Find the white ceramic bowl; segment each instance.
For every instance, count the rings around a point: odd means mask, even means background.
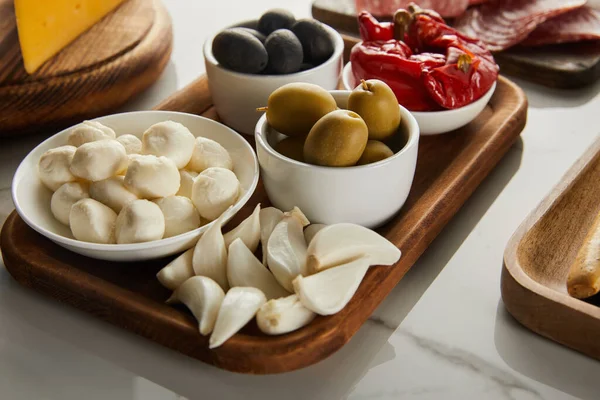
[[[304,82],[318,85],[328,90],[337,89],[343,65],[344,42],[340,34],[330,27],[325,25],[334,43],[334,54],[322,64],[306,71],[284,75],[257,75],[240,73],[229,70],[219,65],[212,53],[212,42],[218,32],[208,38],[204,45],[204,54],[206,70],[210,90],[215,107],[220,119],[226,124],[241,133],[252,135],[257,122],[262,113],[256,111],[256,108],[266,106],[269,95],[278,88],[286,84],[296,82]],[[247,26],[252,23],[249,21],[238,24],[238,26]]]
[[[161,240],[134,244],[99,244],[80,241],[74,239],[68,227],[58,222],[53,216],[50,209],[51,192],[38,179],[37,166],[40,156],[48,150],[65,144],[70,128],[60,132],[41,143],[25,157],[16,171],[12,184],[12,196],[17,212],[30,227],[62,247],[84,256],[111,261],[139,261],[163,257],[183,251],[193,246],[203,232],[209,228],[210,224],[189,232]],[[172,120],[184,124],[196,136],[202,136],[215,140],[225,147],[231,155],[234,163],[234,171],[240,181],[243,192],[233,208],[227,212],[227,221],[233,217],[249,199],[257,186],[259,175],[258,163],[254,151],[244,138],[229,128],[212,120],[190,114],[164,111],[141,111],[110,115],[94,119],[114,129],[117,135],[129,133],[140,137],[147,128],[156,123],[167,120]]]
[[[419,127],[413,116],[404,108],[400,106],[402,117],[402,136],[398,135],[397,139],[402,142],[394,155],[384,160],[367,165],[341,168],[316,166],[296,161],[282,155],[275,151],[271,144],[275,144],[282,135],[270,127],[264,115],[258,122],[255,133],[257,151],[263,182],[269,198],[273,205],[283,210],[289,210],[295,206],[299,207],[312,223],[323,223],[327,224],[350,222],[372,228],[382,225],[398,212],[406,200],[412,184],[417,160],[419,136]],[[350,91],[330,91],[341,109],[346,107]]]
[[[478,100],[466,106],[457,109],[440,111],[419,112],[410,111],[417,121],[420,127],[421,135],[432,135],[450,132],[462,127],[474,120],[486,106],[495,91],[496,84],[495,82],[488,92]],[[356,81],[352,72],[352,67],[350,62],[344,67],[343,76],[343,85],[346,90],[353,90],[357,85]]]

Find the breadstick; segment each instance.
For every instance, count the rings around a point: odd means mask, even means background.
[[[586,236],[583,245],[580,249],[574,262],[571,266],[567,282],[567,288],[570,295],[576,298],[583,299],[594,295],[600,291],[600,214],[598,214]]]

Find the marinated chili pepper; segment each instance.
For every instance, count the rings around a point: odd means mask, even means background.
[[[492,55],[479,40],[467,36],[446,25],[443,20],[437,13],[411,5],[408,10],[399,10],[394,17],[394,23],[379,23],[365,11],[358,16],[363,42],[352,49],[351,58],[355,79],[379,79],[385,81],[392,89],[396,95],[400,104],[413,111],[428,111],[458,108],[469,104],[483,96],[491,87],[497,78],[499,69]]]

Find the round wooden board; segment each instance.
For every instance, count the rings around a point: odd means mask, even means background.
[[[0,23],[0,138],[34,131],[42,127],[59,127],[109,113],[146,88],[159,78],[169,59],[172,48],[172,32],[170,16],[159,0],[127,0],[47,62],[31,76],[25,71],[20,50],[12,0],[0,0],[0,13],[3,17]]]

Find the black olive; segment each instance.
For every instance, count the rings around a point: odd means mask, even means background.
[[[267,52],[263,44],[254,36],[246,31],[239,29],[233,28],[224,30],[215,36],[212,45],[212,51],[215,58],[224,67],[233,71],[252,74],[260,73],[266,66],[268,62],[268,57]]]
[[[334,45],[330,35],[322,23],[313,19],[303,19],[297,21],[292,27],[292,31],[298,38],[302,45],[305,58],[305,62],[318,65],[330,58],[334,50]]]
[[[295,22],[295,18],[293,14],[289,11],[284,9],[272,9],[263,14],[259,19],[257,29],[264,34],[268,35],[278,29],[290,29]]]
[[[266,36],[260,32],[254,29],[245,27],[237,27],[231,29],[239,29],[245,31],[249,33],[255,37],[260,40],[260,42],[264,44],[265,40],[266,40]]]
[[[315,66],[309,63],[302,63],[300,67],[299,71],[303,71],[311,69],[315,67]]]
[[[265,47],[268,54],[268,61],[267,70],[275,74],[287,74],[297,72],[302,64],[303,56],[303,51],[301,43],[295,35],[288,29],[280,29],[271,33],[267,38],[265,42]]]

